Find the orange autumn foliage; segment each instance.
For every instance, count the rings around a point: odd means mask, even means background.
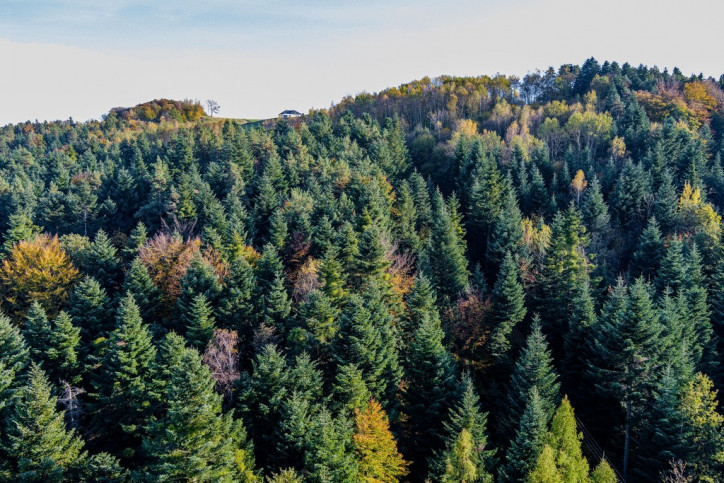
[[[43,306],[49,317],[54,317],[68,298],[70,288],[80,275],[69,257],[61,247],[57,236],[42,234],[29,241],[21,241],[14,246],[7,259],[3,260],[0,270],[0,282],[4,299],[2,305],[16,317],[21,317],[32,302],[37,301]]]

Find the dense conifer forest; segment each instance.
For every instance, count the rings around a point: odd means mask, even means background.
[[[724,208],[724,80],[588,59],[582,66],[566,65],[520,78],[500,76],[426,78],[377,93],[345,98],[335,106],[294,119],[255,124],[205,117],[199,104],[164,100],[112,111],[100,121],[30,122],[0,127],[0,478],[5,481],[465,482],[721,482],[724,469],[724,418],[716,392],[724,385],[724,247],[720,214]]]

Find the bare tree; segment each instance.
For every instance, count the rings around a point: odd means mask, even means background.
[[[206,101],[207,111],[212,118],[220,109],[219,105],[215,100],[210,99]]]
[[[231,402],[234,383],[240,378],[240,374],[238,366],[239,358],[239,354],[237,349],[238,337],[235,331],[219,329],[214,331],[213,337],[203,355],[203,363],[208,366],[212,374],[212,378],[216,381],[216,390],[222,394]]]
[[[70,427],[73,428],[77,428],[79,419],[82,414],[82,408],[77,398],[77,396],[86,392],[83,388],[71,386],[67,381],[61,381],[62,390],[62,394],[58,401],[58,402],[64,406],[65,412],[65,416]]]

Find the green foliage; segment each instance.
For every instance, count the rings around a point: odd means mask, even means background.
[[[533,470],[546,443],[547,425],[547,420],[537,388],[533,386],[527,398],[527,404],[520,420],[510,447],[505,456],[505,463],[500,469],[500,479],[504,481],[520,481]]]
[[[512,346],[511,341],[512,331],[524,319],[527,312],[524,302],[524,294],[520,279],[520,272],[518,261],[507,251],[491,295],[491,309],[488,316],[492,327],[489,350],[493,357],[500,361],[504,361]]]

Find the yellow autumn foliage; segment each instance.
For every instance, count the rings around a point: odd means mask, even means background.
[[[386,414],[378,402],[372,399],[364,410],[355,410],[355,420],[356,430],[353,437],[359,461],[359,480],[368,483],[395,483],[409,472],[407,468],[408,464],[398,451],[396,442],[389,428],[389,424]]]
[[[29,241],[21,241],[14,246],[8,258],[3,261],[0,270],[0,282],[4,299],[3,307],[17,317],[21,317],[32,302],[37,301],[43,306],[49,317],[54,317],[68,298],[70,288],[80,275],[69,257],[61,247],[57,236],[42,234]]]

